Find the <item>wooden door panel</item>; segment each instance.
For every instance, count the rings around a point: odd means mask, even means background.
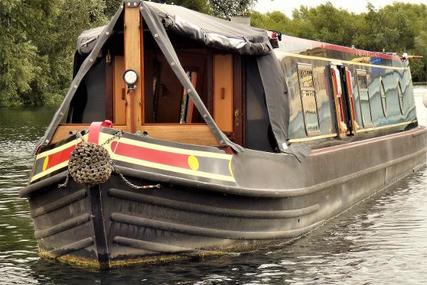
[[[213,65],[214,69],[214,76],[213,83],[214,91],[213,110],[214,118],[217,124],[222,131],[229,133],[233,133],[233,60],[232,55],[214,55]]]
[[[116,125],[126,125],[126,105],[125,84],[122,78],[125,69],[124,64],[124,56],[115,56],[113,66],[114,64],[113,83],[113,93],[114,91],[113,100],[113,123]]]

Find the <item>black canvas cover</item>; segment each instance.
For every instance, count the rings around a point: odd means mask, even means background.
[[[287,105],[286,88],[280,66],[272,51],[271,45],[266,31],[241,24],[231,22],[206,15],[178,6],[146,2],[142,2],[140,8],[143,19],[180,82],[187,90],[197,109],[220,144],[231,146],[236,152],[242,148],[232,142],[228,138],[218,127],[195,89],[188,78],[181,64],[170,40],[167,31],[185,36],[201,42],[208,46],[226,50],[244,55],[259,56],[258,66],[264,88],[267,108],[272,129],[278,145],[282,152],[286,148],[288,107]],[[84,77],[94,64],[103,46],[112,34],[115,26],[123,11],[122,5],[108,25],[90,30],[84,32],[78,39],[78,52],[88,54],[75,76],[69,90],[46,132],[40,144],[45,145],[49,143],[56,129],[65,116],[76,91]]]
[[[182,7],[173,5],[160,4],[152,2],[145,2],[144,4],[162,22],[166,30],[170,31],[203,43],[207,46],[220,49],[224,49],[236,52],[243,55],[263,55],[269,53],[272,49],[266,30],[255,28],[250,26],[221,19]]]
[[[286,151],[287,149],[288,130],[289,120],[289,109],[287,88],[284,75],[278,60],[273,52],[266,55],[258,57],[257,62],[260,75],[264,89],[267,108],[271,127],[279,149],[281,151]]]
[[[106,27],[107,26],[101,26],[95,28],[83,31],[79,36],[77,40],[77,51],[81,54],[86,54],[91,52],[102,32]]]
[[[201,42],[207,46],[226,50],[244,55],[261,55],[268,54],[272,49],[267,33],[265,30],[221,19],[182,7],[174,5],[161,4],[152,2],[143,2],[145,7],[150,10],[150,13],[158,19],[168,31]],[[105,26],[100,27],[84,31],[79,37],[77,43],[77,50],[81,53],[89,53],[94,46]]]

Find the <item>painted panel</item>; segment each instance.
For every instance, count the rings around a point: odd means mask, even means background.
[[[304,64],[298,63],[298,70],[299,92],[303,111],[303,115],[306,133],[308,136],[313,135],[319,134],[320,132],[317,103],[316,96],[316,89],[314,83],[313,68],[311,64]]]
[[[335,120],[332,115],[332,108],[333,106],[331,101],[332,95],[330,91],[330,87],[328,67],[326,62],[319,61],[277,54],[281,64],[282,69],[285,75],[285,79],[288,87],[289,104],[290,112],[289,133],[288,134],[290,139],[304,138],[308,137],[305,129],[303,109],[300,96],[300,89],[298,77],[298,64],[311,64],[313,68],[313,79],[317,103],[317,109],[319,125],[318,133],[315,136],[331,135],[335,133]]]
[[[280,62],[288,88],[290,115],[289,136],[290,140],[307,138],[305,130],[302,105],[300,101],[297,68],[298,63],[313,64],[313,76],[317,93],[320,128],[321,133],[319,137],[323,138],[328,134],[332,135],[335,131],[334,107],[331,95],[332,88],[328,78],[319,70],[327,71],[328,64],[339,64],[349,68],[351,72],[350,78],[352,83],[355,103],[356,123],[363,129],[372,130],[401,124],[402,128],[407,124],[416,120],[416,115],[409,66],[396,58],[391,59],[370,57],[364,58],[358,58],[352,55],[353,59],[347,54],[337,54],[335,58],[326,58],[330,51],[312,56],[313,50],[306,46],[304,51],[303,44],[298,45],[298,49],[302,54],[287,52],[297,45],[288,42],[288,46],[274,50]],[[366,79],[356,77],[356,73],[366,73]],[[397,77],[400,81],[402,95],[399,95]],[[386,111],[386,117],[383,111],[383,104]]]
[[[358,121],[359,126],[362,126],[363,128],[372,127],[372,118],[371,109],[370,96],[368,88],[368,75],[365,69],[356,69],[356,81],[357,95],[358,100],[356,100],[356,110]]]

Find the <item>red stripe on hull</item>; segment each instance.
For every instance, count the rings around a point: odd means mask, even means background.
[[[189,155],[168,152],[156,150],[128,144],[114,142],[110,145],[115,154],[129,157],[156,163],[188,169],[189,169],[188,159]]]
[[[70,157],[73,150],[74,150],[75,146],[74,145],[70,147],[57,153],[52,154],[48,156],[48,161],[46,170],[56,165],[66,161],[69,160]]]

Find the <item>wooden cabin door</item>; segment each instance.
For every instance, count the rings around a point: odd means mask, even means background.
[[[339,137],[344,137],[350,135],[354,135],[356,132],[358,127],[356,122],[355,105],[353,96],[352,79],[351,73],[347,66],[340,65],[336,65],[332,64],[330,67],[330,70],[332,86],[337,124],[337,129]]]
[[[213,117],[220,129],[234,142],[239,144],[243,144],[243,129],[242,110],[242,86],[241,63],[241,58],[238,56],[234,56],[231,54],[215,54],[213,57]]]

